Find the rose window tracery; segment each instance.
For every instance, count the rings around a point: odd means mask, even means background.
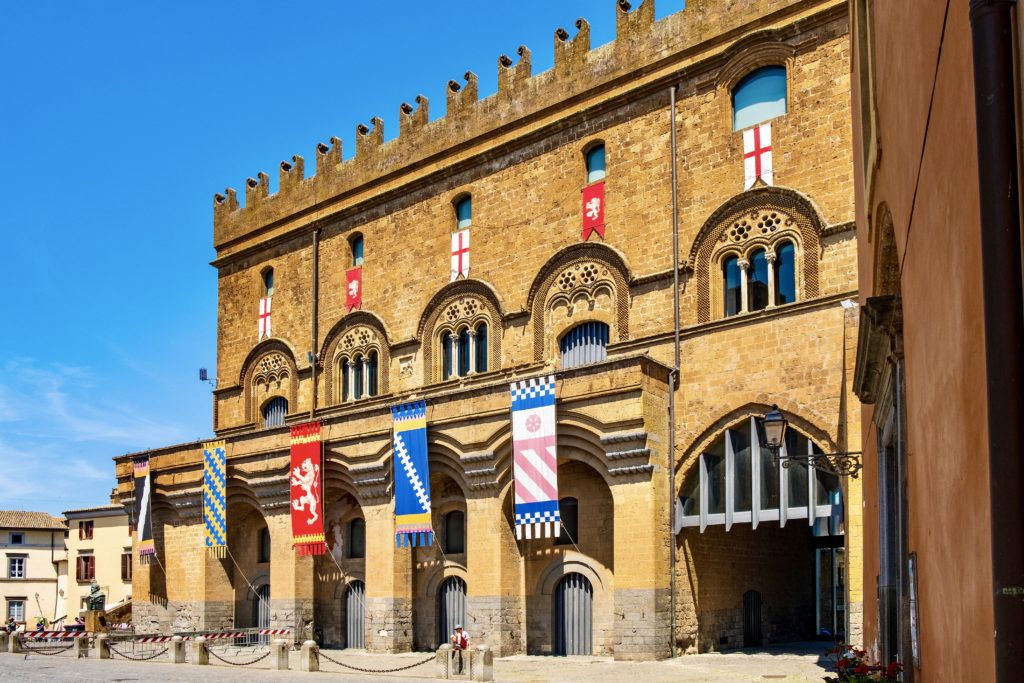
[[[766,211],[755,211],[734,221],[723,233],[720,241],[724,242],[741,243],[753,237],[768,237],[783,227],[793,226],[792,218],[783,213],[773,210]]]

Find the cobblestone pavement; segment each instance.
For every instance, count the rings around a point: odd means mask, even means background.
[[[787,683],[819,683],[826,671],[824,660],[819,656],[825,646],[814,644],[784,650],[742,651],[720,654],[691,655],[668,661],[639,663],[617,662],[605,657],[579,657],[567,658],[518,656],[495,660],[495,680],[513,683],[618,683],[622,681],[641,681],[645,683],[693,682],[736,683],[758,681],[783,681]],[[291,671],[270,671],[266,660],[255,666],[235,667],[220,663],[200,668],[190,664],[175,665],[159,660],[143,662],[98,659],[76,660],[68,654],[49,656],[0,653],[0,681],[108,681],[120,683],[139,681],[224,683],[241,682],[321,680],[356,681],[380,681],[384,683],[410,683],[433,679],[434,665],[426,664],[399,675],[370,675],[353,671],[343,671],[336,665],[322,661],[324,670],[318,673],[298,672],[298,653],[292,653]],[[328,651],[329,656],[362,668],[390,668],[411,664],[424,658],[424,654],[381,655]]]

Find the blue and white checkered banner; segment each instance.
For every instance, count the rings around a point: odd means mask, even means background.
[[[395,500],[396,532],[396,546],[401,547],[424,545],[432,545],[433,534],[426,433],[426,404],[422,400],[393,407],[393,469]]]
[[[556,384],[553,376],[514,382],[511,386],[515,497],[515,521],[517,538],[557,537],[560,533],[560,517],[558,501],[556,416],[555,405]]]

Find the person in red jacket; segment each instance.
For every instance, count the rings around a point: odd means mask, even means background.
[[[458,669],[456,673],[462,674],[464,666],[463,656],[462,651],[468,649],[470,639],[469,634],[464,631],[461,624],[455,624],[455,631],[450,638],[453,648],[457,653]]]

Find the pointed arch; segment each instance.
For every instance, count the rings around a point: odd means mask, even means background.
[[[746,243],[737,251],[749,251],[755,245],[770,247],[783,240],[792,239],[798,243],[801,263],[801,298],[806,299],[819,296],[819,264],[821,239],[826,223],[820,210],[809,197],[793,189],[777,186],[762,186],[743,192],[729,199],[711,214],[701,227],[691,246],[684,269],[695,277],[697,286],[697,310],[698,322],[707,322],[714,318],[712,302],[712,257],[734,251],[731,242]],[[750,230],[748,224],[762,218],[766,214],[770,215],[776,225],[769,230]]]
[[[473,279],[456,280],[444,286],[430,299],[421,315],[417,328],[417,337],[421,338],[423,354],[424,382],[428,384],[443,379],[439,360],[434,357],[434,351],[439,345],[439,326],[445,322],[440,318],[452,304],[464,299],[478,302],[479,309],[472,316],[471,325],[475,326],[481,321],[487,322],[491,331],[489,336],[488,363],[489,371],[500,369],[503,331],[504,308],[501,300],[493,286],[481,280]]]
[[[281,338],[274,338],[262,342],[252,349],[243,363],[240,379],[244,397],[246,419],[251,423],[259,423],[258,411],[264,401],[254,399],[256,381],[274,381],[281,385],[286,377],[288,381],[287,387],[283,387],[275,394],[284,396],[288,401],[290,410],[297,409],[298,370],[295,353],[291,344]]]
[[[378,355],[379,388],[377,395],[385,395],[389,393],[390,365],[391,360],[390,333],[384,321],[374,313],[367,311],[356,311],[343,317],[335,323],[325,336],[321,348],[320,358],[323,370],[324,404],[329,406],[339,404],[335,387],[339,357],[342,351],[341,346],[347,332],[361,326],[368,327],[375,339],[370,339],[363,344],[366,352],[376,351]]]
[[[575,244],[560,250],[544,264],[533,281],[527,299],[527,308],[531,313],[534,335],[534,360],[539,361],[547,357],[546,348],[557,331],[552,329],[548,314],[552,305],[561,304],[571,307],[574,300],[581,296],[592,300],[596,294],[605,293],[611,295],[612,303],[608,322],[612,330],[612,340],[623,341],[629,338],[630,269],[623,254],[609,245],[589,242]],[[575,271],[584,271],[593,264],[600,272],[586,272],[583,277],[575,277]],[[557,286],[557,292],[552,291]]]
[[[770,404],[751,402],[722,415],[711,423],[697,435],[676,462],[676,471],[685,473],[696,460],[696,455],[705,451],[728,427],[745,418],[754,417],[762,417],[773,408]],[[790,426],[831,452],[841,451],[829,431],[803,416],[799,411],[785,404],[779,404],[779,409],[785,414]],[[682,487],[683,477],[677,477],[677,486]]]

